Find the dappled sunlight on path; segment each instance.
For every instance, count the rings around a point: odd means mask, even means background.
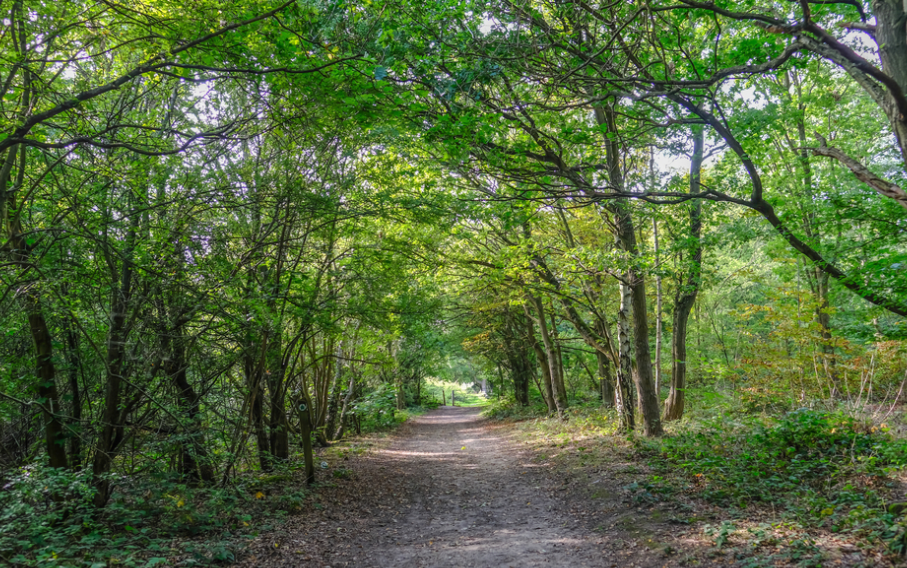
[[[526,476],[527,460],[520,458],[521,451],[504,428],[495,426],[481,419],[479,409],[443,407],[413,420],[406,433],[387,448],[375,452],[372,458],[401,477],[400,482],[416,500],[411,507],[403,508],[391,522],[393,527],[368,555],[352,559],[350,565],[385,566],[520,566],[601,566],[601,552],[594,543],[595,535],[577,534],[557,512],[557,507],[539,490],[538,481]]]
[[[275,542],[264,565],[373,568],[408,567],[441,568],[466,567],[518,568],[553,567],[601,567],[644,568],[668,565],[662,553],[641,547],[627,535],[603,533],[590,526],[587,519],[574,515],[563,501],[556,498],[544,464],[537,463],[530,452],[518,444],[513,426],[492,423],[480,417],[480,409],[443,407],[410,421],[383,447],[375,449],[357,461],[354,479],[336,486],[335,502],[319,510],[317,521],[302,519],[297,530],[283,542]]]

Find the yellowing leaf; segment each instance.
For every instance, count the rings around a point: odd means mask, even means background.
[[[184,506],[185,503],[183,499],[181,498],[177,501],[176,505],[178,508]]]
[[[264,493],[260,491],[255,494],[255,498],[257,499],[261,499],[265,497]]]

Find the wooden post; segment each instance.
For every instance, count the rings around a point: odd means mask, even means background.
[[[297,405],[301,426],[301,431],[305,466],[306,484],[311,484],[315,481],[314,470],[315,472],[311,436],[311,431],[310,412],[306,404],[300,400]]]

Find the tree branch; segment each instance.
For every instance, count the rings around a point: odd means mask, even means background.
[[[907,192],[898,185],[883,179],[872,172],[866,167],[837,148],[828,146],[826,140],[818,133],[814,133],[820,144],[818,147],[806,147],[801,149],[812,151],[814,154],[835,159],[852,171],[859,180],[873,188],[880,195],[894,200],[903,207],[907,209]]]

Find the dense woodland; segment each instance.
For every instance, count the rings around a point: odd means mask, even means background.
[[[484,391],[500,414],[530,412],[569,422],[572,408],[589,408],[613,421],[615,432],[658,438],[671,423],[692,424],[691,412],[727,403],[763,415],[817,406],[878,409],[899,402],[907,368],[907,11],[897,0],[587,2],[580,0],[341,1],[106,0],[57,2],[3,0],[0,57],[0,490],[0,558],[22,564],[49,562],[49,537],[75,539],[88,530],[68,524],[73,511],[110,531],[105,515],[125,514],[148,484],[229,489],[247,476],[299,467],[302,432],[311,431],[315,448],[396,423],[408,409],[437,406],[441,379]],[[29,515],[46,519],[41,530],[23,524]]]

